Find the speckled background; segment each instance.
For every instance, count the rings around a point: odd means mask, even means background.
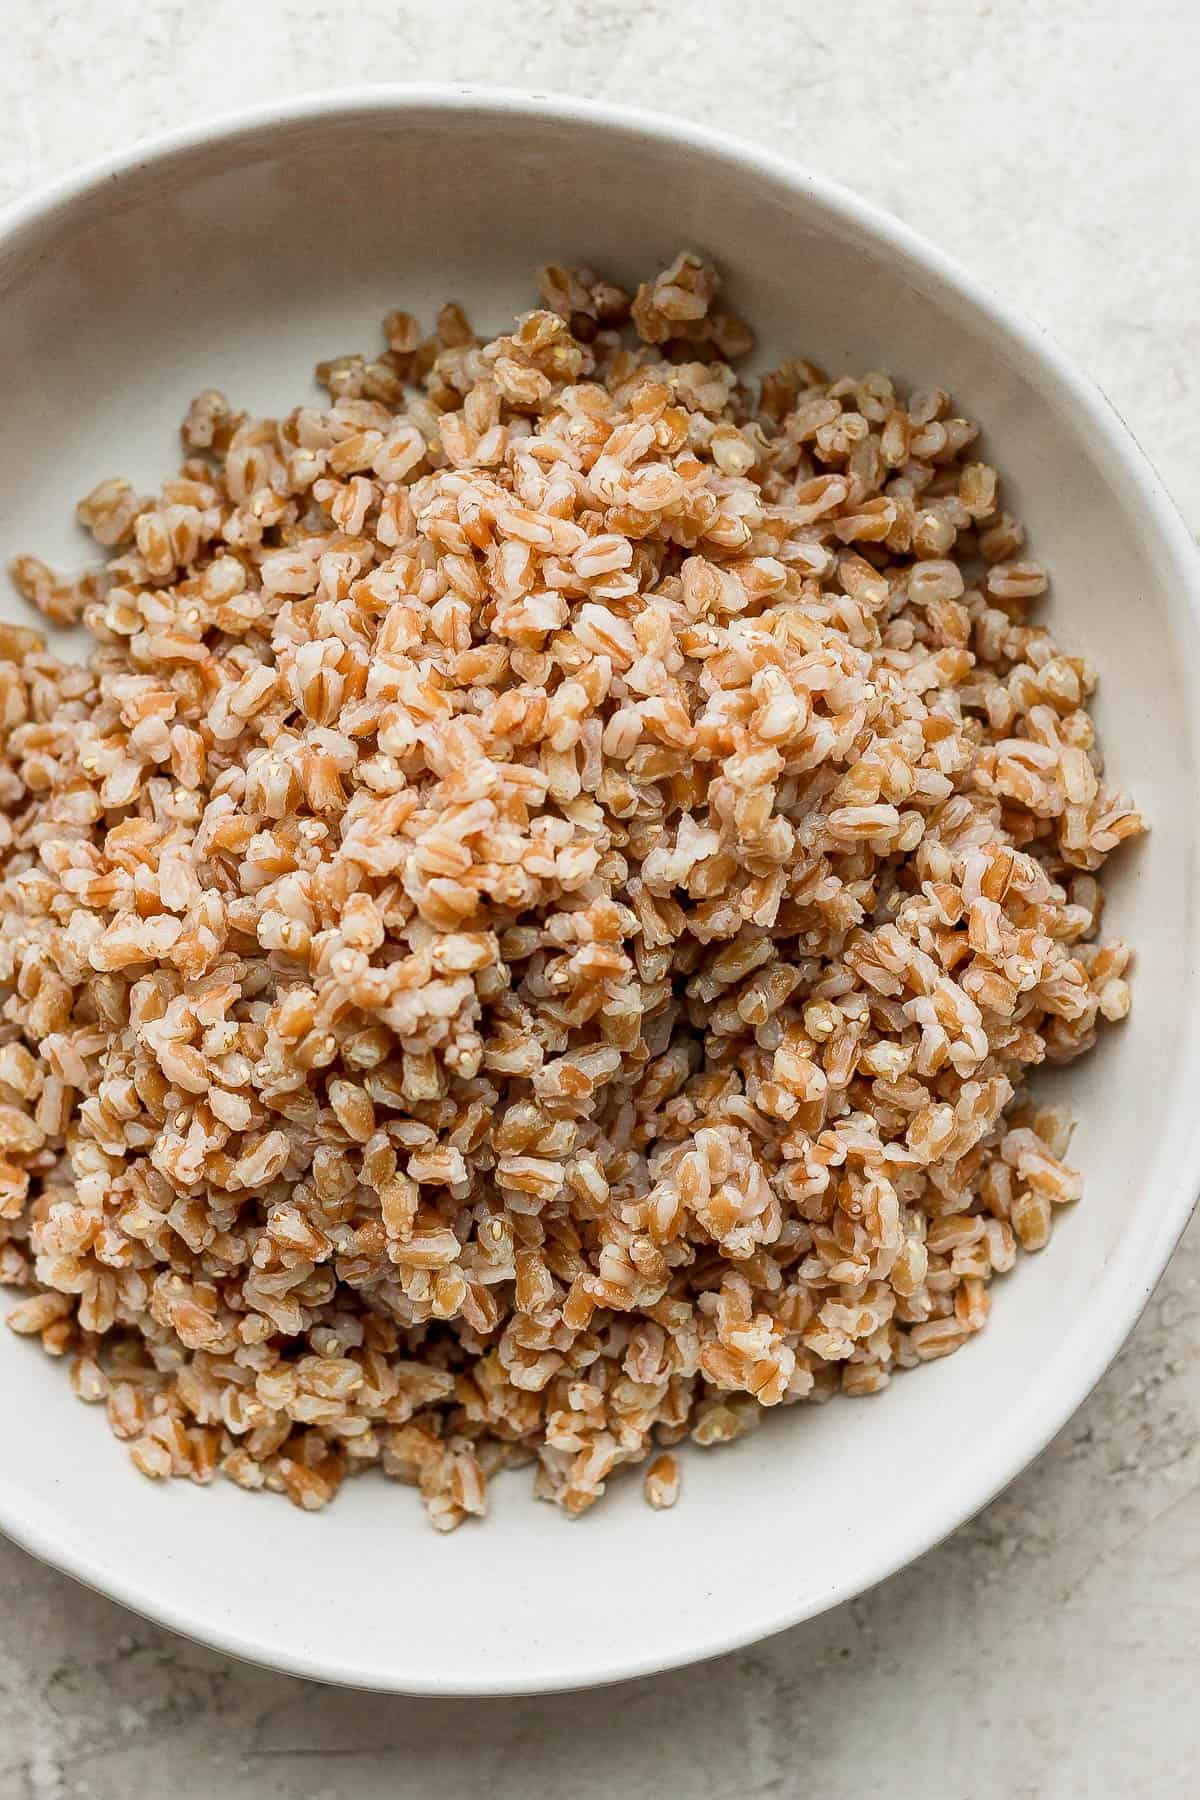
[[[430,1795],[579,1800],[654,1792],[686,1800],[860,1800],[883,1791],[902,1800],[1192,1800],[1200,1791],[1200,1446],[1200,1229],[1191,1230],[1119,1364],[1050,1450],[988,1511],[915,1567],[841,1611],[713,1665],[588,1695],[486,1703],[409,1701],[329,1690],[234,1664],[146,1624],[0,1543],[0,1800],[416,1800]],[[362,80],[467,79],[546,87],[673,110],[785,149],[892,209],[1048,327],[1106,390],[1154,458],[1192,526],[1200,526],[1200,103],[1200,7],[1188,0],[788,0],[353,0],[78,0],[72,5],[0,0],[0,203],[85,158],[171,124],[285,93]]]

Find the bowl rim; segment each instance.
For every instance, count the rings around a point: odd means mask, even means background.
[[[1132,484],[1179,577],[1177,608],[1200,631],[1200,552],[1168,492],[1119,414],[1095,383],[1079,372],[1051,335],[895,216],[836,181],[737,135],[641,107],[580,98],[558,92],[474,83],[377,83],[319,89],[231,110],[153,134],[75,167],[0,210],[0,251],[77,202],[100,198],[104,189],[153,165],[166,168],[205,148],[242,140],[247,148],[290,126],[433,109],[486,117],[586,124],[723,161],[800,194],[828,216],[861,232],[893,257],[909,261],[987,324],[1014,358],[1052,390]],[[356,1660],[278,1644],[227,1623],[194,1620],[187,1608],[106,1566],[102,1557],[58,1543],[13,1485],[0,1473],[0,1532],[39,1559],[155,1623],[219,1651],[266,1668],[335,1685],[432,1698],[498,1697],[572,1691],[651,1675],[744,1648],[856,1597],[924,1555],[990,1502],[1042,1452],[1102,1377],[1136,1324],[1200,1197],[1200,1125],[1197,1120],[1168,1192],[1157,1190],[1155,1215],[1132,1249],[1123,1231],[1095,1294],[1109,1304],[1089,1307],[1087,1336],[1066,1332],[1077,1351],[1065,1374],[1028,1399],[1017,1424],[1000,1421],[969,1492],[929,1511],[902,1539],[868,1560],[845,1590],[801,1602],[765,1604],[751,1624],[712,1627],[677,1653],[605,1652],[551,1682],[508,1670],[483,1680],[476,1674],[430,1676],[375,1667],[365,1652]],[[1200,1027],[1191,1025],[1184,1066],[1200,1076]]]

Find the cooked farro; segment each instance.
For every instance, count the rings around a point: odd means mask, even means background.
[[[321,365],[329,402],[260,421],[202,393],[182,427],[187,461],[156,499],[107,479],[78,508],[110,560],[73,582],[28,555],[12,564],[17,588],[54,620],[83,620],[96,641],[88,668],[60,662],[32,630],[0,628],[0,1280],[26,1290],[9,1323],[69,1360],[75,1393],[103,1405],[141,1473],[271,1488],[312,1510],[364,1466],[416,1485],[440,1530],[483,1512],[493,1472],[535,1459],[537,1493],[581,1513],[618,1465],[648,1459],[646,1498],[669,1507],[680,1489],[672,1444],[729,1442],[777,1404],[880,1391],[894,1370],[952,1353],[987,1322],[990,1277],[1047,1242],[1054,1208],[1078,1197],[1063,1118],[1024,1093],[1027,1070],[1077,1055],[1128,1008],[1126,946],[1100,940],[1099,865],[1142,821],[1104,783],[1087,707],[1094,673],[1024,617],[1048,583],[943,390],[900,396],[884,374],[838,378],[795,360],[751,388],[731,368],[751,334],[716,305],[716,271],[687,253],[633,297],[585,270],[543,270],[544,307],[486,345],[452,305],[427,339],[407,313],[388,316],[385,352]]]

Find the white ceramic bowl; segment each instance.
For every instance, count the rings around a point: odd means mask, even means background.
[[[912,384],[943,383],[987,428],[987,446],[1054,577],[1052,620],[1063,641],[1093,656],[1104,678],[1097,714],[1111,766],[1153,819],[1153,835],[1113,871],[1108,922],[1138,947],[1134,1014],[1062,1083],[1080,1119],[1074,1148],[1088,1185],[1045,1252],[998,1286],[992,1326],[961,1354],[896,1382],[877,1400],[789,1412],[734,1448],[688,1457],[681,1505],[653,1514],[632,1476],[579,1524],[531,1500],[527,1472],[500,1481],[488,1523],[436,1538],[410,1492],[367,1477],[318,1518],[220,1483],[208,1490],[141,1481],[99,1417],[71,1398],[64,1369],[0,1331],[0,1525],[39,1556],[167,1625],[242,1656],[328,1680],[428,1694],[508,1693],[569,1687],[664,1669],[749,1642],[848,1598],[918,1556],[985,1502],[1046,1444],[1099,1377],[1136,1319],[1189,1213],[1198,1182],[1196,717],[1200,707],[1197,555],[1177,515],[1119,420],[1048,342],[893,221],[785,161],[676,122],[543,97],[411,88],[311,99],[165,138],[60,183],[0,223],[0,556],[29,548],[72,565],[87,556],[71,505],[97,478],[120,471],[149,486],[174,467],[177,424],[193,392],[216,383],[254,411],[293,405],[321,356],[376,345],[379,318],[397,304],[426,316],[449,295],[491,329],[533,301],[532,271],[544,260],[583,261],[631,280],[688,244],[716,254],[767,352],[805,353],[836,369],[886,368]]]

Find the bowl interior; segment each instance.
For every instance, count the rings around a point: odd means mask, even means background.
[[[580,1525],[531,1500],[527,1473],[501,1480],[488,1524],[435,1538],[410,1492],[368,1477],[317,1519],[221,1483],[207,1491],[140,1481],[99,1417],[72,1399],[63,1369],[0,1332],[8,1456],[0,1476],[0,1523],[76,1574],[196,1635],[303,1672],[412,1691],[464,1692],[561,1686],[664,1666],[745,1640],[841,1599],[925,1548],[987,1498],[1061,1424],[1128,1330],[1183,1222],[1196,1154],[1187,1086],[1195,1067],[1196,630],[1185,537],[1119,426],[1022,330],[1006,326],[936,261],[794,173],[619,118],[416,96],[296,117],[158,154],[0,234],[0,558],[28,549],[72,567],[90,555],[71,517],[75,498],[110,473],[150,487],[176,466],[178,423],[193,393],[214,384],[253,412],[287,408],[314,392],[311,365],[329,354],[378,346],[381,315],[399,305],[429,318],[442,298],[461,299],[476,324],[495,329],[535,299],[534,271],[544,259],[585,262],[627,281],[653,271],[685,244],[713,253],[728,273],[731,300],[758,328],[765,354],[805,353],[833,370],[885,368],[907,384],[948,386],[961,410],[986,422],[986,448],[1055,579],[1048,615],[1064,644],[1090,654],[1103,677],[1097,716],[1112,773],[1153,818],[1152,837],[1113,867],[1108,925],[1137,944],[1135,1007],[1128,1024],[1058,1085],[1080,1119],[1074,1146],[1087,1189],[1044,1253],[998,1284],[992,1327],[958,1356],[899,1381],[872,1402],[793,1411],[734,1448],[686,1459],[684,1498],[672,1514],[652,1514],[629,1477]],[[0,612],[23,616],[15,594],[2,592]]]

